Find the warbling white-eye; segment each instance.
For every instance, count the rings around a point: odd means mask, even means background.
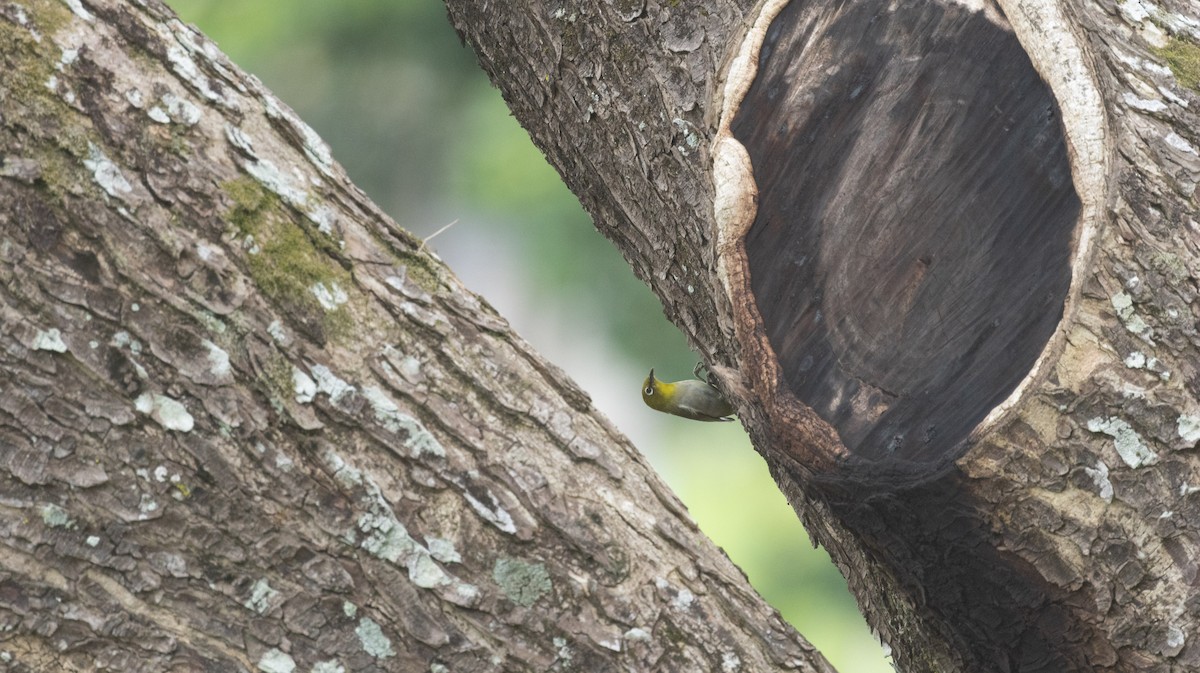
[[[703,380],[684,380],[671,383],[657,380],[652,369],[642,385],[642,396],[645,403],[655,410],[699,421],[733,421],[729,416],[734,413],[733,407],[714,386]],[[699,363],[694,372],[698,378],[704,363]]]

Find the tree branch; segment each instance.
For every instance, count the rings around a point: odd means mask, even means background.
[[[310,128],[160,2],[37,2],[2,7],[0,200],[10,205],[0,215],[0,508],[0,614],[5,662],[14,670],[510,671],[543,670],[831,670],[757,595],[727,558],[706,539],[632,446],[592,409],[587,396],[528,347],[505,322],[354,187]]]
[[[530,134],[699,352],[709,359],[773,475],[816,540],[827,547],[901,667],[910,671],[1080,671],[1161,670],[1200,663],[1200,647],[1190,639],[1200,615],[1189,593],[1200,548],[1200,502],[1196,498],[1200,355],[1194,311],[1200,255],[1194,223],[1199,179],[1195,77],[1178,53],[1200,54],[1194,9],[1174,4],[1143,10],[1049,0],[973,3],[603,3],[575,9],[536,2],[483,4],[447,0],[453,20]]]

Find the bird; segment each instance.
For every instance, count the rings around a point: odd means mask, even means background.
[[[656,380],[653,367],[642,386],[642,396],[645,403],[654,410],[694,420],[712,422],[728,422],[733,420],[734,408],[712,384],[704,380],[681,380],[674,383]],[[698,378],[703,363],[699,363],[694,371]]]

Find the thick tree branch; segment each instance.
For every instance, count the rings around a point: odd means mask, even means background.
[[[0,202],[0,438],[0,649],[9,670],[512,671],[831,670],[751,589],[740,572],[705,538],[635,449],[592,409],[589,399],[355,188],[310,128],[160,2],[30,0],[0,6]]]
[[[1186,669],[1200,664],[1200,604],[1191,596],[1200,550],[1200,456],[1200,388],[1196,301],[1200,266],[1196,73],[1183,56],[1200,54],[1195,8],[1182,3],[1113,5],[1053,0],[893,3],[605,3],[575,7],[536,2],[487,4],[448,0],[452,18],[531,135],[700,352],[708,356],[777,481],[817,540],[829,548],[870,619],[908,671],[1093,671]]]

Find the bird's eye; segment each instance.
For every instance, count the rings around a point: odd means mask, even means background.
[[[654,388],[649,386],[644,389],[644,394],[649,395],[653,395],[654,393]]]

